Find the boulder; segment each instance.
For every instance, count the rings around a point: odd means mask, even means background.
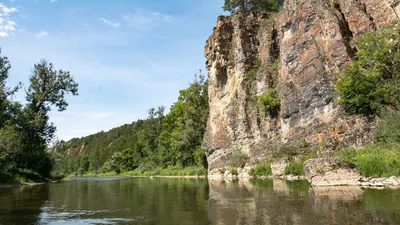
[[[358,182],[362,177],[359,171],[354,164],[339,159],[323,158],[318,158],[316,159],[310,159],[304,162],[304,168],[306,177],[312,186],[333,186],[354,185],[358,185]]]
[[[284,160],[280,160],[282,161],[276,161],[271,163],[272,176],[273,175],[275,177],[283,176],[284,174],[284,170],[287,164],[289,164]]]

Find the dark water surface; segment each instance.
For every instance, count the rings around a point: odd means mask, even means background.
[[[16,188],[0,189],[0,225],[19,224],[149,224],[159,225],[180,224],[184,225],[201,224],[291,224],[299,225],[334,224],[400,224],[400,190],[394,190],[386,189],[382,190],[353,188],[309,188],[307,182],[287,182],[279,180],[268,181],[264,180],[248,180],[232,181],[197,179],[139,178],[90,178],[51,184]]]

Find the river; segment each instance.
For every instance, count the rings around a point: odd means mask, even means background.
[[[288,224],[301,225],[316,224],[400,224],[400,190],[382,189],[384,190],[368,189],[363,190],[357,187],[337,188],[310,188],[307,182],[290,182],[279,180],[238,180],[232,181],[199,179],[155,178],[87,178],[50,184],[0,189],[0,225],[23,224],[143,224],[161,225],[178,224],[187,225],[196,224],[200,225],[205,224],[269,224],[273,225]]]

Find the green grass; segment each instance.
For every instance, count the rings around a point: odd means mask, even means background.
[[[135,169],[137,170],[123,172],[119,174],[115,173],[116,172],[100,173],[96,174],[92,173],[87,173],[82,176],[85,177],[89,177],[98,176],[102,177],[111,176],[197,176],[203,176],[207,175],[207,170],[203,168],[199,167],[192,167],[180,168],[172,167],[170,168],[161,169],[157,169],[150,171],[146,171],[142,173],[139,169]],[[75,175],[71,175],[68,177],[72,177]]]
[[[7,173],[0,173],[0,184],[14,184],[31,183],[35,183],[46,182],[50,180],[49,178],[46,178],[37,173],[30,170],[24,169],[19,169],[19,170],[14,173],[15,174]]]
[[[253,168],[251,169],[249,174],[256,177],[259,176],[268,176],[272,175],[272,172],[270,164],[266,163],[265,164],[261,164],[257,165]]]
[[[348,148],[343,150],[338,153],[337,157],[344,160],[355,164],[360,170],[362,175],[368,177],[373,176],[377,177],[381,177],[400,176],[400,144],[377,144],[375,145],[371,145],[361,148]]]
[[[284,174],[287,175],[296,175],[300,176],[305,174],[304,169],[303,163],[301,162],[290,162],[289,165],[288,163],[284,169]]]

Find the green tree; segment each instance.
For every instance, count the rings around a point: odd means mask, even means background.
[[[129,149],[126,149],[122,152],[121,167],[123,171],[130,171],[134,170],[139,166],[140,162],[141,156],[137,148],[133,149],[131,148],[127,148]]]
[[[17,169],[16,164],[16,157],[17,157],[21,154],[22,148],[22,136],[18,130],[15,127],[11,126],[6,126],[2,128],[0,128],[0,172],[13,171]]]
[[[107,132],[101,132],[81,138],[75,138],[65,143],[65,151],[60,152],[68,163],[68,173],[74,173],[81,165],[79,159],[83,157],[89,157],[91,171],[97,165],[103,165],[101,171],[106,172],[113,171],[117,172],[122,171],[129,171],[137,169],[143,172],[155,169],[170,167],[178,168],[192,166],[207,167],[207,163],[205,153],[202,147],[203,138],[208,117],[208,104],[207,81],[200,71],[200,75],[196,76],[187,89],[180,90],[178,100],[173,105],[167,115],[164,114],[165,107],[151,108],[148,112],[148,118],[141,120],[112,129]],[[61,160],[55,166],[55,171],[62,169],[65,165],[60,164]],[[81,150],[84,145],[83,155],[81,155]]]
[[[76,95],[78,94],[78,85],[74,80],[68,71],[59,70],[55,70],[53,64],[42,59],[38,64],[34,65],[34,69],[30,78],[30,85],[27,91],[27,104],[18,118],[18,127],[20,127],[24,137],[23,143],[24,147],[24,153],[20,156],[19,167],[26,168],[36,171],[44,175],[48,176],[52,167],[52,164],[47,153],[45,151],[47,144],[53,137],[56,128],[49,120],[48,112],[51,111],[51,106],[56,106],[59,111],[64,111],[68,105],[65,99],[65,95],[69,93]]]
[[[350,113],[374,114],[378,114],[387,107],[398,109],[400,98],[400,21],[391,26],[380,29],[376,31],[366,33],[362,37],[358,39],[358,50],[356,54],[352,65],[346,67],[340,75],[336,83],[339,96],[339,103]]]
[[[89,170],[90,164],[89,157],[87,156],[83,156],[82,158],[81,156],[80,163],[80,168],[81,168],[85,171],[83,172],[88,172]]]
[[[181,90],[178,98],[178,102],[174,103],[166,117],[163,124],[163,129],[160,136],[160,143],[158,147],[160,160],[164,165],[191,166],[198,164],[205,164],[205,156],[199,152],[202,147],[202,142],[205,131],[206,123],[208,116],[208,102],[207,81],[200,71],[200,75],[196,75],[193,81],[187,89]]]
[[[115,152],[110,159],[105,162],[102,169],[104,173],[105,172],[115,171],[118,175],[121,171],[122,153],[120,152]]]
[[[283,0],[225,0],[223,8],[226,11],[232,12],[236,10],[247,12],[251,11],[254,12],[276,11],[283,5]]]
[[[7,57],[3,56],[1,56],[1,48],[0,51],[0,128],[3,127],[8,120],[12,119],[12,114],[10,111],[10,107],[13,107],[11,102],[7,98],[13,95],[20,89],[21,85],[21,83],[17,86],[13,88],[11,88],[7,87],[6,79],[7,80],[9,76],[9,70],[11,69],[11,65]]]

